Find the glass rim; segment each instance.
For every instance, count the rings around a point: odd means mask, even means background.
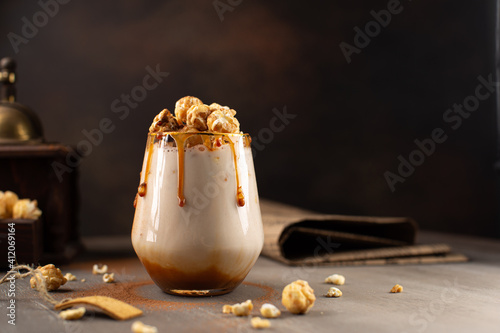
[[[250,137],[250,133],[234,133],[212,132],[188,132],[170,131],[167,131],[163,132],[148,132],[148,136],[161,136],[159,137],[178,135],[187,134],[185,135],[195,136],[199,135],[204,136],[213,136],[211,137],[220,136],[225,136],[246,137]]]

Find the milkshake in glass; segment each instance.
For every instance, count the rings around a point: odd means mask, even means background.
[[[234,110],[217,104],[205,105],[198,98],[187,96],[177,102],[174,116],[166,109],[156,116],[149,132],[138,192],[134,204],[136,208],[132,232],[132,243],[137,254],[153,281],[164,291],[171,294],[194,296],[223,294],[231,291],[242,282],[258,258],[263,245],[263,233],[259,202],[249,136],[240,132]]]

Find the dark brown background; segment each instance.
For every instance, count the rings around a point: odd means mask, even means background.
[[[494,43],[495,1],[402,1],[403,10],[348,64],[339,47],[340,42],[353,43],[355,25],[362,28],[372,18],[369,11],[385,9],[389,1],[242,1],[220,19],[211,0],[205,1],[84,1],[74,0],[59,6],[58,13],[15,53],[7,37],[9,31],[21,35],[24,17],[31,21],[41,7],[36,1],[25,2],[3,0],[0,4],[0,56],[14,56],[18,63],[18,100],[36,110],[44,124],[46,140],[75,145],[85,139],[82,130],[97,129],[102,118],[110,118],[116,128],[82,161],[80,178],[81,200],[80,222],[83,235],[125,234],[130,232],[133,216],[132,202],[137,188],[148,126],[155,115],[165,106],[172,111],[176,100],[186,95],[198,96],[205,102],[216,102],[236,108],[243,130],[258,137],[263,128],[269,128],[275,107],[297,116],[255,156],[260,196],[324,212],[352,214],[413,216],[424,228],[490,236],[500,236],[494,165],[496,155],[495,98],[490,96],[457,130],[450,130],[441,117],[448,108],[474,93],[479,74],[485,77],[494,72]],[[396,172],[399,154],[407,157],[416,147],[413,140],[429,138],[432,129],[445,128],[448,139],[402,184],[392,194],[383,176],[386,171]],[[142,83],[146,66],[157,66],[170,75],[123,119],[110,108],[113,101]]]

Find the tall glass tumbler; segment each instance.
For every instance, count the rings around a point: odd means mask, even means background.
[[[140,184],[134,204],[136,208],[132,231],[132,242],[136,253],[152,279],[162,290],[170,294],[199,296],[224,294],[233,290],[242,282],[258,258],[263,245],[263,230],[249,135],[245,134],[226,134],[166,132],[168,133],[149,133],[140,180]]]

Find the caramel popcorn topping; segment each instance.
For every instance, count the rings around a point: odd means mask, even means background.
[[[175,116],[167,109],[162,110],[155,118],[149,130],[150,133],[176,132],[187,133],[205,132],[214,133],[240,133],[240,126],[239,122],[235,117],[236,111],[226,106],[222,106],[217,103],[213,103],[209,105],[205,104],[198,98],[191,96],[186,96],[177,101],[175,107]]]
[[[152,155],[152,148],[155,142],[166,137],[174,139],[178,154],[178,203],[181,208],[187,203],[184,195],[184,159],[185,149],[199,145],[203,145],[210,150],[226,145],[230,146],[234,161],[236,177],[236,204],[241,207],[245,205],[245,195],[239,179],[237,164],[238,160],[235,149],[234,134],[241,134],[239,121],[235,117],[236,111],[228,107],[215,103],[209,105],[205,104],[198,98],[191,96],[186,96],[177,101],[175,107],[175,116],[167,109],[163,109],[155,118],[149,129],[149,143],[146,149],[147,159],[145,176],[141,176],[141,183],[138,189],[138,195],[133,202],[136,208],[138,197],[146,196],[147,181]],[[250,145],[250,139],[248,135],[242,138],[246,148]]]
[[[185,124],[187,121],[187,115],[188,111],[192,106],[197,105],[203,104],[203,102],[199,99],[195,97],[191,96],[185,96],[177,101],[175,107],[175,115],[177,119],[179,125]]]
[[[210,131],[222,133],[238,133],[240,124],[231,111],[231,110],[219,109],[214,111],[208,116],[207,120],[207,124]]]
[[[180,126],[177,122],[177,121],[173,116],[168,109],[164,109],[155,117],[153,122],[149,130],[151,132],[161,132],[174,131],[179,130]]]
[[[201,131],[205,131],[208,129],[207,122],[207,118],[211,113],[210,109],[207,105],[203,104],[199,104],[197,105],[193,105],[187,112],[187,116],[186,123],[191,129],[195,129]]]

